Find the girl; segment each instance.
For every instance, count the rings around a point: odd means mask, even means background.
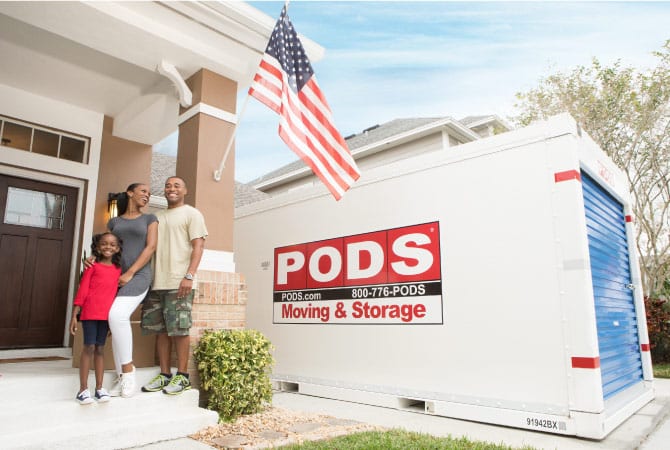
[[[97,263],[84,270],[77,293],[74,300],[74,306],[70,326],[71,335],[75,335],[80,321],[84,332],[83,347],[80,358],[80,388],[76,398],[82,405],[93,403],[93,399],[88,389],[88,378],[91,359],[94,358],[95,377],[96,381],[95,398],[100,402],[107,402],[110,397],[108,393],[102,386],[104,371],[104,347],[109,328],[107,319],[118,288],[119,278],[121,274],[121,240],[111,232],[105,232],[94,236],[91,246],[92,255]]]

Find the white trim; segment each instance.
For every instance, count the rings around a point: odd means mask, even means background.
[[[201,261],[197,270],[205,270],[223,272],[235,273],[235,265],[233,257],[234,256],[233,252],[205,249]]]
[[[72,358],[72,347],[63,347],[61,348],[34,348],[18,349],[0,350],[0,359],[32,358],[49,357],[53,357]]]
[[[447,117],[407,131],[393,135],[383,139],[361,147],[357,148],[352,151],[352,155],[356,158],[361,157],[366,154],[379,147],[385,147],[391,144],[396,144],[401,143],[424,136],[431,133],[435,132],[441,128],[447,128],[462,136],[453,136],[469,139],[472,141],[480,140],[482,137],[459,122],[451,118]]]
[[[192,92],[187,85],[185,81],[174,65],[162,59],[160,63],[156,68],[157,72],[166,77],[173,83],[177,90],[181,106],[186,108],[192,106]]]
[[[464,125],[470,129],[476,128],[477,127],[488,123],[490,127],[492,122],[496,122],[504,127],[509,131],[513,130],[513,127],[508,123],[497,115],[492,115],[486,116],[480,119]]]
[[[163,196],[151,195],[149,201],[148,205],[150,208],[163,209],[167,209],[167,199]]]
[[[236,115],[210,105],[200,102],[179,116],[178,121],[179,125],[188,120],[197,114],[202,113],[221,120],[234,124],[236,124],[238,119]]]
[[[450,136],[446,129],[443,129],[442,132],[442,149],[446,150],[447,149],[451,146],[450,141]]]
[[[82,250],[79,246],[80,242],[79,236],[82,234],[81,223],[81,219],[84,206],[85,186],[85,181],[21,168],[0,165],[0,174],[11,176],[20,177],[41,182],[51,183],[78,189],[73,233],[72,250],[70,269],[70,276],[68,282],[68,299],[72,298],[74,294],[76,272],[79,265],[79,261]],[[69,319],[72,307],[71,302],[68,301],[65,318],[65,325],[63,331],[63,346],[68,348],[69,342]],[[84,247],[86,242],[90,242],[91,237],[89,232],[81,242]]]
[[[483,138],[459,122],[448,117],[390,136],[357,148],[351,151],[352,157],[356,160],[387,149],[387,148],[417,139],[442,130],[448,133],[447,129],[454,132],[453,136],[466,139],[473,141],[481,140]],[[274,177],[262,180],[252,185],[254,189],[261,190],[270,188],[285,183],[294,179],[304,178],[312,174],[311,168],[305,165],[297,169],[290,172],[280,174]]]

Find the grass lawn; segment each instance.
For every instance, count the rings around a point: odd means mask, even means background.
[[[425,449],[438,450],[533,450],[533,447],[523,447],[519,449],[505,445],[474,441],[464,438],[458,439],[434,437],[430,435],[396,429],[386,431],[374,431],[357,433],[323,441],[313,441],[281,448],[292,450],[339,450],[405,450],[412,449],[421,450]]]
[[[656,378],[670,378],[670,363],[661,363],[659,364],[653,364],[653,369],[655,379]]]

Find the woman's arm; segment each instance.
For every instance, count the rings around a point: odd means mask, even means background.
[[[146,245],[136,260],[126,272],[122,274],[119,280],[119,285],[122,286],[128,283],[132,279],[136,272],[146,265],[150,260],[156,249],[158,233],[158,222],[156,221],[148,225],[147,232]]]

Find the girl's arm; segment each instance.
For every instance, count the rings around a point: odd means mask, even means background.
[[[147,264],[150,260],[156,249],[158,233],[158,222],[156,221],[148,225],[146,244],[144,248],[136,260],[126,272],[122,274],[119,280],[119,285],[122,286],[128,283],[133,278],[134,274]]]
[[[90,281],[92,277],[93,268],[88,268],[84,270],[81,278],[78,289],[73,302],[73,306],[72,315],[70,323],[70,331],[73,336],[77,330],[77,322],[78,324],[77,316],[81,311],[86,302],[90,286]]]
[[[73,311],[70,323],[70,333],[75,336],[77,329],[77,325],[78,323],[77,316],[81,310],[81,307],[77,305],[73,306]]]

